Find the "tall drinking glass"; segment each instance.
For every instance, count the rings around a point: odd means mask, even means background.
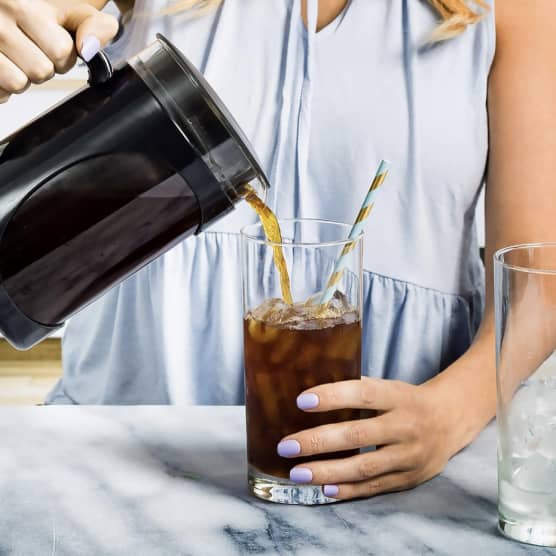
[[[546,546],[556,546],[556,256],[556,244],[526,244],[502,249],[495,254],[495,295],[497,354],[499,527],[504,534],[519,541]]]
[[[325,308],[318,302],[333,272],[335,263],[343,249],[350,242],[347,238],[351,226],[332,222],[312,220],[282,220],[280,224],[283,240],[279,244],[267,241],[260,223],[242,229],[244,328],[248,477],[251,492],[256,496],[274,502],[297,504],[322,504],[336,501],[324,496],[321,485],[300,485],[289,481],[289,471],[295,464],[321,459],[344,458],[359,452],[354,450],[304,458],[285,459],[276,453],[277,445],[284,436],[319,425],[359,419],[359,411],[350,409],[318,413],[306,413],[296,407],[296,398],[301,392],[316,385],[351,379],[361,379],[361,329],[362,237],[358,236],[344,261],[344,270],[335,287],[335,295]],[[289,305],[282,298],[282,285],[274,261],[277,249],[282,251],[289,275],[293,304]]]

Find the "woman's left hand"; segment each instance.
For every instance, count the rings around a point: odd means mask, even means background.
[[[303,392],[297,399],[298,408],[311,412],[320,412],[346,408],[376,411],[376,416],[359,420],[320,426],[285,437],[278,445],[278,453],[285,457],[309,456],[377,445],[377,450],[342,459],[333,459],[303,464],[292,468],[289,476],[294,482],[324,485],[324,494],[337,499],[346,499],[371,496],[381,493],[411,488],[431,478],[440,472],[456,450],[452,449],[454,416],[449,414],[450,403],[441,403],[437,393],[426,385],[416,386],[404,382],[370,378],[347,381],[321,385]]]

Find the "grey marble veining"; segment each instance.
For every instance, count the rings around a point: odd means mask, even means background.
[[[243,407],[53,407],[7,408],[0,410],[0,556],[22,556],[217,555],[263,554],[276,555],[403,555],[492,556],[556,554],[556,551],[518,544],[501,537],[496,529],[496,453],[495,430],[491,425],[472,446],[454,458],[441,476],[411,491],[318,507],[283,506],[257,500],[247,495]]]

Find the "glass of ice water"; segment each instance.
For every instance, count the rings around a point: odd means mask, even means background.
[[[498,499],[499,529],[509,537],[526,543],[556,547],[556,243],[519,245],[500,250],[494,255],[497,360],[498,482],[499,495]]]

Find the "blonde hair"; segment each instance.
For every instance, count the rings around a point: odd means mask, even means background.
[[[438,27],[433,31],[431,41],[439,41],[452,38],[464,32],[468,26],[479,22],[485,15],[489,8],[485,0],[472,0],[477,9],[471,9],[468,1],[464,0],[428,0],[430,4],[434,7],[441,17],[442,21]]]
[[[464,32],[468,26],[479,22],[485,15],[489,8],[486,0],[471,0],[471,2],[464,0],[428,0],[441,17],[441,22],[433,32],[430,39],[434,42],[450,39]],[[192,9],[199,15],[217,6],[223,0],[179,0],[171,6],[163,11],[164,14],[172,14],[185,10]],[[470,7],[470,3],[475,5],[475,9]]]

